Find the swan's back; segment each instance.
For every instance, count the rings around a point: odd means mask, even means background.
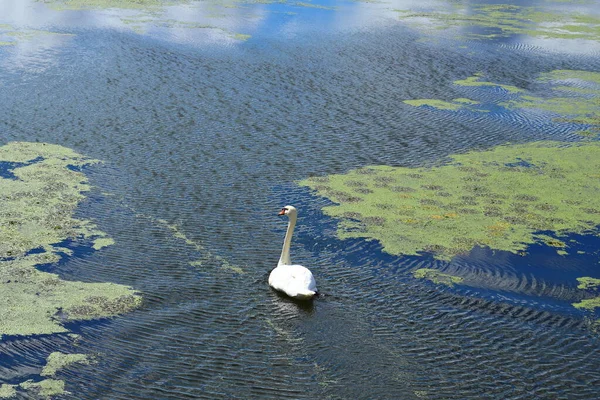
[[[292,298],[301,299],[309,299],[317,294],[316,282],[313,275],[309,269],[301,265],[279,265],[274,269],[273,269],[269,277],[269,285],[275,289],[285,293]]]

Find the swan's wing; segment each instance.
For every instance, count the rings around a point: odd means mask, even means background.
[[[299,265],[282,265],[274,269],[271,273],[269,279],[269,284],[276,289],[284,292],[293,297],[299,293],[305,293],[308,291],[317,292],[316,282],[310,270],[303,266]]]
[[[309,269],[301,265],[290,265],[285,267],[290,269],[290,283],[296,288],[298,292],[303,292],[307,290],[317,292],[316,282],[313,275]]]

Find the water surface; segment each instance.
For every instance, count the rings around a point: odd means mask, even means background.
[[[392,256],[375,241],[337,239],[336,222],[320,210],[330,203],[297,182],[308,177],[343,173],[369,164],[414,167],[439,163],[452,154],[504,144],[542,140],[579,141],[581,127],[558,121],[549,113],[506,109],[499,104],[512,96],[498,87],[482,88],[461,87],[452,83],[481,73],[488,80],[542,95],[544,87],[535,84],[541,73],[562,70],[600,71],[598,39],[538,36],[515,30],[491,37],[473,36],[478,27],[457,25],[441,30],[400,17],[398,9],[431,14],[441,3],[284,2],[176,2],[139,9],[122,2],[113,8],[64,7],[58,2],[0,2],[1,42],[11,42],[0,47],[0,136],[3,145],[11,140],[56,143],[104,163],[83,168],[94,188],[77,212],[115,240],[115,244],[98,251],[78,247],[69,259],[48,268],[68,280],[117,283],[132,286],[145,297],[140,309],[117,318],[64,325],[80,338],[58,335],[3,338],[0,375],[3,384],[39,379],[46,358],[53,352],[95,354],[95,363],[67,367],[56,375],[66,381],[67,399],[130,399],[267,398],[592,399],[600,388],[600,341],[589,323],[599,316],[571,305],[587,295],[577,288],[577,276],[600,277],[597,232],[572,236],[581,252],[565,257],[543,243],[531,246],[526,257],[479,247],[446,263],[430,256]],[[300,212],[292,253],[293,260],[312,268],[323,296],[310,305],[300,305],[273,293],[265,283],[279,256],[286,223],[275,214],[285,204],[294,204]],[[411,99],[451,99],[477,96],[486,102],[489,112],[445,111],[403,103]],[[478,285],[449,287],[414,278],[413,270],[430,267],[453,275],[478,276]],[[598,16],[593,3],[576,3],[583,13]],[[565,5],[531,3],[526,5],[560,10]]]

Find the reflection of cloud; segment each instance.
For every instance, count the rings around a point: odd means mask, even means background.
[[[34,30],[15,30],[13,31],[5,31],[0,36],[4,41],[12,44],[2,61],[4,68],[22,70],[29,72],[36,73],[44,71],[55,62],[55,57],[49,56],[50,53],[63,45],[67,39],[73,35],[59,34],[51,32]]]
[[[567,39],[546,38],[526,36],[520,38],[520,42],[527,46],[529,46],[552,52],[583,55],[586,54],[600,54],[600,42],[593,40]]]
[[[361,1],[342,3],[331,0],[314,0],[309,3],[297,0],[223,0],[201,1],[179,0],[109,0],[102,2],[95,0],[75,0],[68,3],[68,8],[62,0],[23,0],[19,2],[0,0],[0,23],[5,22],[17,27],[59,27],[66,30],[75,29],[106,28],[130,31],[171,41],[199,45],[208,43],[228,45],[241,42],[250,37],[268,37],[289,38],[321,32],[336,32],[360,29],[377,29],[396,24],[404,24],[423,29],[424,37],[431,37],[437,27],[445,35],[506,43],[517,42],[548,49],[577,53],[595,52],[599,45],[597,41],[585,42],[577,39],[588,38],[598,16],[594,17],[593,6],[582,4],[579,8],[562,11],[545,5],[515,6],[492,4],[467,4],[459,6],[448,0],[418,0]],[[564,40],[571,39],[566,47]]]
[[[589,54],[593,50],[588,48],[586,52],[581,45],[575,52],[571,47],[571,41],[582,41],[597,42],[599,37],[597,28],[600,24],[600,17],[592,4],[584,5],[577,9],[564,9],[545,4],[514,5],[478,3],[449,7],[447,2],[439,1],[439,7],[428,9],[418,5],[408,8],[395,8],[399,19],[404,23],[429,32],[433,29],[438,29],[445,35],[449,35],[459,38],[498,42],[530,42],[534,39],[539,48]]]
[[[216,43],[221,42],[226,44],[247,39],[259,28],[267,13],[265,5],[259,4],[249,7],[243,6],[233,6],[209,4],[202,2],[190,4],[165,7],[158,16],[154,14],[154,18],[148,18],[141,15],[137,18],[130,21],[130,25],[135,29],[153,35],[157,35],[172,41],[191,43]]]

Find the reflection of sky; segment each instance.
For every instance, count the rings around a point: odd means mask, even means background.
[[[424,35],[444,35],[444,31],[431,30],[437,21],[413,18],[407,20],[400,17],[399,11],[414,12],[425,11],[434,12],[447,11],[458,14],[473,15],[477,6],[486,2],[471,2],[459,6],[447,0],[393,0],[385,2],[336,1],[332,0],[274,2],[270,4],[253,3],[247,4],[237,0],[183,2],[169,6],[146,9],[97,9],[63,10],[54,9],[34,0],[24,0],[17,2],[10,0],[0,0],[0,24],[9,24],[15,29],[34,29],[75,33],[81,29],[105,28],[127,31],[171,41],[195,45],[210,44],[242,44],[245,40],[270,38],[287,39],[316,34],[342,32],[365,29],[377,29],[394,24],[411,27],[419,21],[428,23]],[[519,43],[556,51],[595,52],[600,50],[600,43],[590,41],[572,41],[565,45],[566,40],[540,38],[517,34],[511,34],[500,38],[489,39],[498,43],[509,44]],[[452,29],[453,32],[472,33],[484,32],[493,33],[494,29],[465,26]],[[17,52],[31,53],[36,45],[32,43],[24,44],[25,40],[19,40]],[[592,12],[593,5],[579,4],[577,11],[584,14]],[[561,4],[550,4],[560,16]],[[535,5],[534,2],[525,2],[519,6]],[[47,46],[52,45],[45,39],[40,45]]]
[[[17,39],[17,44],[10,47],[10,57],[2,59],[1,64],[4,68],[11,70],[25,70],[35,73],[42,72],[54,64],[56,57],[48,56],[50,52],[57,50],[69,40],[70,36],[66,35],[53,34],[41,31],[32,31],[30,32],[23,32],[28,36],[24,39]]]

